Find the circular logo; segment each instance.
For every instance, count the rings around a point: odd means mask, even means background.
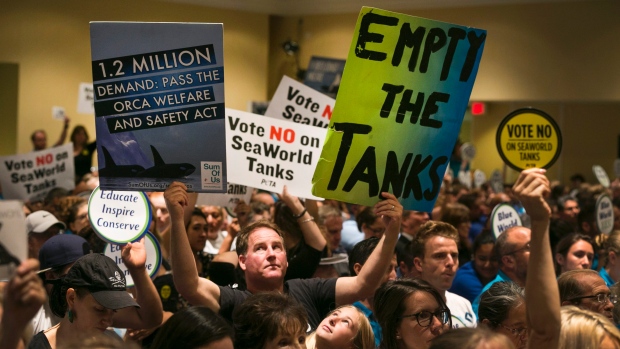
[[[592,168],[594,174],[601,185],[607,188],[609,188],[611,183],[610,184],[610,179],[603,167],[599,165],[593,165]]]
[[[147,232],[152,219],[151,206],[145,194],[141,192],[101,190],[98,186],[90,196],[88,206],[88,214],[91,225],[97,234],[104,240],[110,243],[119,244],[124,244],[131,241],[136,241]]]
[[[155,236],[151,233],[147,232],[144,237],[144,245],[146,252],[146,261],[145,265],[148,275],[153,279],[161,265],[161,248],[159,243]],[[125,275],[126,279],[126,286],[129,287],[135,286],[133,280],[127,268],[123,262],[121,253],[123,246],[115,244],[107,243],[104,254],[116,262]]]
[[[611,198],[607,195],[602,195],[597,199],[596,206],[596,223],[598,228],[601,233],[605,234],[609,234],[613,230],[614,222],[614,218],[613,207]]]
[[[549,115],[542,111],[531,108],[523,108],[515,111],[511,113],[503,120],[498,128],[496,135],[496,144],[499,154],[504,162],[512,168],[519,171],[529,168],[549,168],[558,158],[561,151],[562,143],[561,131],[556,123]]]
[[[504,203],[496,206],[493,210],[491,216],[491,225],[495,238],[496,238],[505,231],[509,228],[516,226],[521,226],[522,222],[520,217],[517,211],[510,205]]]
[[[160,293],[160,295],[162,299],[167,300],[171,295],[171,288],[169,285],[165,285],[161,288]]]
[[[460,149],[463,160],[470,161],[474,158],[475,158],[476,153],[476,149],[474,145],[468,142],[467,142],[462,145]]]

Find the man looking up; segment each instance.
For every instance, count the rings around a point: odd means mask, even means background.
[[[237,238],[237,252],[240,267],[244,273],[248,291],[241,291],[228,287],[220,287],[208,280],[198,276],[194,260],[188,240],[183,219],[185,208],[192,208],[195,201],[195,195],[189,196],[185,185],[176,181],[169,186],[164,195],[171,217],[171,232],[172,260],[174,279],[177,289],[190,304],[208,306],[231,322],[234,308],[253,293],[264,291],[276,291],[288,293],[305,307],[308,313],[310,327],[315,328],[334,305],[349,304],[359,300],[371,297],[381,281],[392,259],[400,225],[402,208],[395,196],[389,193],[381,193],[386,199],[375,204],[375,213],[383,218],[387,228],[377,247],[367,260],[366,265],[358,276],[329,279],[296,279],[283,282],[288,264],[282,234],[277,226],[264,220],[249,225],[240,231]],[[318,231],[318,227],[308,212],[294,212],[298,217],[299,224],[308,224]]]
[[[442,222],[430,221],[421,226],[420,230],[411,243],[411,249],[414,260],[414,265],[420,274],[420,278],[426,281],[436,289],[445,301],[452,315],[452,323],[454,328],[465,327],[476,327],[477,322],[469,300],[447,291],[452,285],[458,266],[458,242],[459,236],[457,231],[452,225]]]

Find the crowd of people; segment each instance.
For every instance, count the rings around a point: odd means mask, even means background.
[[[620,348],[620,307],[617,303],[620,277],[620,181],[614,181],[611,189],[581,182],[570,186],[549,182],[543,169],[524,170],[516,182],[497,194],[488,184],[473,190],[446,176],[433,212],[405,211],[395,196],[386,192],[373,208],[331,200],[300,200],[284,188],[282,193],[255,191],[250,202],[240,201],[233,210],[213,205],[196,205],[197,195],[176,181],[163,192],[148,193],[154,217],[149,230],[160,241],[163,263],[153,280],[145,270],[146,252],[143,240],[122,246],[122,260],[135,284],[127,288],[125,275],[114,261],[102,254],[106,244],[89,225],[87,197],[97,184],[97,177],[83,167],[84,174],[73,193],[57,187],[42,202],[25,204],[28,256],[4,285],[0,349],[7,348],[266,348],[349,349],[488,348]],[[527,226],[513,226],[495,237],[489,218],[492,208],[504,202],[527,214]],[[613,233],[606,235],[597,230],[595,202],[604,193],[612,197],[616,219]],[[84,128],[76,127],[71,136],[75,148],[76,164],[95,150]]]

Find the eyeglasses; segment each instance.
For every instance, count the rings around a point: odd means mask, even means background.
[[[429,311],[422,311],[415,314],[404,315],[399,318],[415,317],[418,323],[422,327],[429,327],[433,321],[433,317],[435,317],[443,324],[449,323],[450,318],[450,314],[449,310],[445,309],[441,309],[433,313]]]
[[[504,256],[512,255],[518,253],[516,252],[526,251],[530,251],[530,243],[528,242],[521,248],[515,250],[511,252],[504,254]]]
[[[505,329],[510,332],[513,336],[519,338],[523,338],[527,333],[528,328],[526,327],[514,328],[503,325],[501,323],[497,325]]]
[[[583,299],[595,299],[599,303],[606,303],[608,299],[612,304],[616,304],[618,301],[618,296],[614,294],[608,294],[600,293],[596,295],[588,296],[577,297],[567,300],[571,302],[577,301]]]

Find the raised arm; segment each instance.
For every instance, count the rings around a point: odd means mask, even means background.
[[[321,252],[325,247],[327,243],[325,238],[314,221],[315,219],[307,209],[303,206],[298,197],[294,196],[289,193],[286,185],[285,184],[281,198],[294,215],[296,217],[303,213],[297,220],[301,230],[305,244]]]
[[[386,199],[379,202],[374,206],[374,213],[382,218],[386,226],[385,233],[381,240],[367,260],[364,267],[356,277],[342,277],[337,280],[336,287],[336,303],[340,305],[349,304],[359,300],[368,298],[372,296],[385,274],[393,257],[401,223],[401,219],[403,208],[398,201],[395,196],[386,192],[381,193]]]
[[[65,141],[67,136],[67,131],[69,126],[70,120],[69,118],[65,116],[63,127],[59,139],[53,146],[54,147],[62,145]]]
[[[528,169],[521,173],[513,189],[517,197],[521,202],[531,219],[531,232],[530,253],[525,290],[528,325],[530,329],[528,344],[528,348],[556,348],[558,344],[561,323],[559,290],[557,285],[549,239],[549,221],[551,214],[551,210],[544,198],[550,193],[549,182],[545,175],[545,169]]]
[[[157,326],[161,323],[163,315],[163,307],[156,289],[152,281],[149,276],[145,265],[146,261],[146,250],[144,244],[144,237],[139,242],[127,243],[123,248],[121,252],[123,262],[128,269],[134,283],[136,301],[140,306],[140,308],[130,307],[120,309],[114,314],[113,321],[114,327],[139,329],[150,328]]]
[[[211,281],[199,277],[196,267],[196,263],[189,243],[185,227],[184,218],[184,208],[190,204],[190,198],[188,195],[186,186],[182,183],[177,182],[173,182],[164,193],[164,197],[171,217],[171,259],[172,269],[175,285],[178,291],[187,301],[193,305],[204,305],[216,312],[220,310],[219,301],[220,294],[219,287]]]

